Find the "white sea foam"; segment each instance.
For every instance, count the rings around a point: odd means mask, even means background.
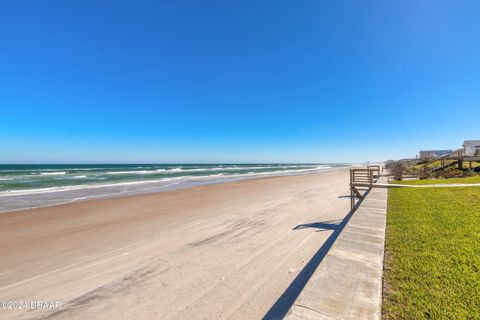
[[[172,182],[180,183],[207,180],[222,179],[220,180],[235,178],[250,178],[280,175],[286,175],[300,173],[304,173],[327,170],[331,168],[330,166],[320,165],[314,166],[286,165],[282,167],[276,165],[271,168],[280,169],[284,168],[284,170],[264,171],[262,172],[248,171],[248,173],[214,173],[196,176],[184,175],[182,176],[148,180],[141,180],[125,182],[102,183],[92,184],[85,184],[70,186],[49,187],[43,188],[14,190],[0,191],[0,197],[39,194],[57,192],[63,192],[75,190],[104,188],[115,187],[123,187],[139,185],[152,185],[152,188],[161,187],[163,183]],[[158,173],[157,170],[140,170],[142,171],[118,171],[106,172],[106,174],[130,174]],[[185,173],[200,169],[212,172],[212,168],[192,168],[183,170]],[[250,167],[236,167],[243,170],[250,168],[265,168],[267,167],[254,166]],[[158,170],[173,171],[182,171],[180,167],[167,170],[163,169]],[[215,167],[223,170],[228,170],[234,166],[228,167]],[[65,174],[65,172],[49,172],[50,175],[57,174]],[[83,175],[71,177],[79,179],[87,177]],[[109,180],[104,177],[97,177],[98,180]],[[308,167],[304,169],[298,169],[302,167]]]
[[[139,170],[119,171],[111,171],[105,172],[105,174],[112,175],[117,175],[136,174],[157,174],[163,172],[172,172],[189,171],[187,170],[183,170],[180,168],[177,168],[173,169],[169,169],[171,170],[166,169],[146,170]]]
[[[147,173],[150,171],[142,170],[138,170],[136,171],[113,171],[105,172],[105,174],[112,175],[116,175],[133,174],[138,174]]]
[[[286,165],[282,166],[240,166],[242,167],[236,166],[214,167],[196,168],[184,168],[160,169],[153,170],[121,171],[112,171],[107,174],[136,174],[134,173],[143,174],[163,172],[197,172],[220,171],[231,171],[254,170],[260,170],[275,169],[272,171],[279,171],[287,169],[303,168],[310,169],[318,169],[329,168],[331,167],[320,165],[321,166],[303,165]]]
[[[56,172],[40,172],[40,175],[44,176],[57,175],[64,175],[67,173],[63,171],[58,171]]]
[[[4,191],[0,191],[0,197],[5,196],[12,196],[34,194],[48,193],[55,192],[60,192],[85,189],[89,188],[93,189],[120,186],[126,186],[146,184],[152,184],[162,182],[168,182],[174,180],[188,179],[192,179],[203,178],[199,177],[184,176],[180,177],[166,178],[154,180],[147,180],[126,182],[122,182],[101,184],[87,184],[70,186],[52,187],[43,188],[27,189],[10,190]]]

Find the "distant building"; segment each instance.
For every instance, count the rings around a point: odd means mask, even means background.
[[[480,156],[480,140],[466,140],[468,141],[464,141],[463,145],[464,151],[464,155],[467,156]]]
[[[427,160],[434,159],[438,158],[442,156],[453,152],[453,150],[423,150],[419,152],[419,158],[423,160]]]

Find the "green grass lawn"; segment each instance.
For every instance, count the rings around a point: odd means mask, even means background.
[[[384,293],[382,309],[382,319],[480,319],[480,187],[459,187],[457,188],[430,188],[420,189],[402,188],[389,190],[386,241],[384,280]]]
[[[445,184],[462,183],[469,184],[476,183],[480,183],[480,175],[470,177],[462,178],[455,178],[443,179],[421,180],[410,180],[396,181],[392,181],[389,183],[398,184],[416,185],[437,184]]]

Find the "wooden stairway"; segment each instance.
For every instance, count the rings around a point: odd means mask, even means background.
[[[435,159],[433,159],[423,164],[424,171],[427,172],[434,172],[442,170],[443,171],[447,168],[453,166],[458,165],[459,169],[461,169],[463,164],[463,149],[457,149],[450,153]],[[430,167],[428,166],[437,162],[440,161],[440,166]]]

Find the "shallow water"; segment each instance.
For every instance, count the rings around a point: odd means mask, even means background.
[[[189,187],[197,185],[235,181],[252,178],[282,175],[303,174],[346,168],[348,164],[181,164],[87,164],[83,165],[0,165],[0,211],[6,211],[37,207],[69,202],[93,198],[101,198],[155,192]]]

